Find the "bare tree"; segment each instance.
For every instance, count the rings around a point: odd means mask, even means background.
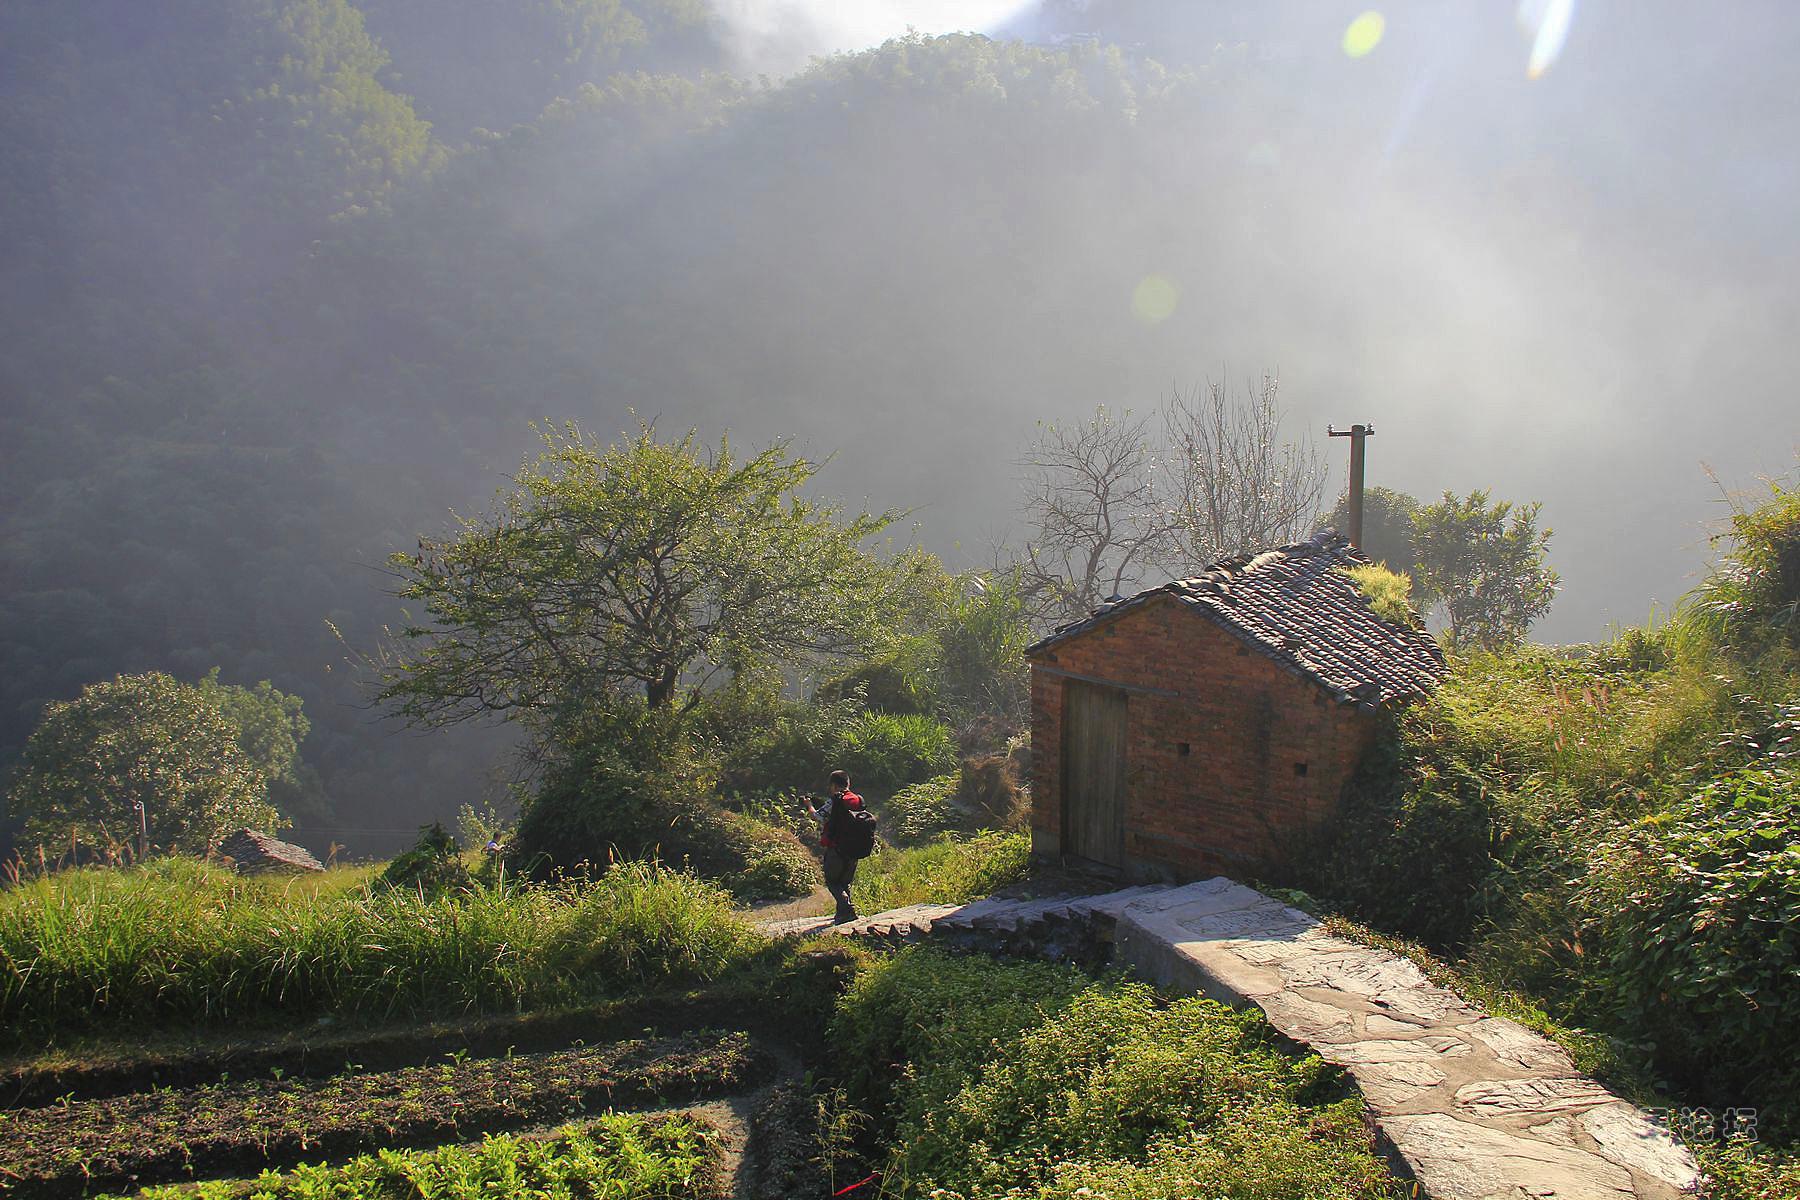
[[[1156,456],[1147,434],[1147,422],[1126,412],[1116,416],[1100,405],[1092,417],[1072,424],[1039,423],[1037,436],[1018,465],[1026,471],[1023,512],[1032,529],[1022,565],[1022,590],[1035,616],[1053,622],[1081,619],[1110,596],[1135,587],[1161,554],[1169,533],[1159,513],[1153,479]]]
[[[1243,399],[1232,399],[1222,381],[1184,395],[1177,389],[1162,411],[1166,444],[1158,480],[1167,538],[1159,556],[1172,570],[1190,574],[1221,558],[1297,541],[1310,534],[1317,517],[1326,474],[1321,455],[1309,439],[1297,444],[1282,441],[1277,376],[1266,372],[1259,383],[1248,381]]]

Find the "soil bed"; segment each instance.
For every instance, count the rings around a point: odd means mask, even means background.
[[[699,1028],[743,1030],[771,1040],[811,1043],[820,1012],[827,1011],[851,974],[849,953],[839,946],[821,950],[785,948],[765,972],[698,990],[665,991],[597,1005],[516,1015],[380,1025],[320,1020],[296,1030],[274,1030],[225,1035],[91,1038],[34,1055],[0,1059],[0,1108],[40,1107],[65,1098],[87,1100],[163,1088],[195,1088],[229,1077],[324,1078],[342,1073],[349,1062],[364,1070],[391,1071],[456,1054],[479,1058],[565,1047],[582,1038],[591,1044],[631,1037],[668,1035]]]
[[[743,1033],[706,1033],[487,1059],[459,1059],[439,1065],[343,1075],[323,1080],[274,1078],[78,1101],[0,1112],[0,1188],[34,1196],[74,1196],[162,1181],[288,1167],[303,1159],[337,1158],[376,1148],[432,1145],[484,1132],[525,1128],[610,1107],[641,1107],[751,1090],[772,1073],[772,1060]]]

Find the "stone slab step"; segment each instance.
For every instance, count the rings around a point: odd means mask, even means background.
[[[840,931],[850,936],[866,935],[882,937],[900,937],[929,935],[937,920],[959,911],[962,906],[952,905],[923,904],[885,911],[839,927]]]
[[[935,927],[943,929],[965,929],[972,928],[975,921],[985,915],[1004,909],[1017,902],[990,898],[961,906],[957,911],[942,918],[935,922]]]
[[[1380,1132],[1432,1200],[1493,1200],[1556,1196],[1560,1200],[1674,1200],[1699,1188],[1700,1176],[1691,1154],[1641,1111],[1580,1074],[1560,1047],[1512,1022],[1486,1016],[1450,991],[1432,984],[1412,962],[1329,934],[1311,916],[1223,877],[1141,898],[1125,907],[1115,942],[1120,960],[1165,987],[1198,991],[1230,1004],[1259,1006],[1275,1029],[1345,1069],[1357,1083]]]

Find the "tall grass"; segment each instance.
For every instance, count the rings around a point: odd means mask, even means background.
[[[274,1014],[354,1013],[369,1019],[464,1011],[505,1011],[617,995],[650,982],[713,978],[748,956],[758,940],[722,892],[689,876],[641,864],[625,864],[590,884],[526,889],[511,886],[432,896],[341,875],[287,882],[242,878],[199,862],[166,859],[127,869],[81,869],[24,880],[0,895],[0,1044],[119,1024],[216,1024]]]
[[[906,849],[884,847],[860,865],[852,896],[859,910],[870,913],[922,903],[960,904],[989,894],[1000,887],[1022,878],[1029,865],[1030,846],[1028,834],[991,830],[962,841],[948,836],[928,845]]]

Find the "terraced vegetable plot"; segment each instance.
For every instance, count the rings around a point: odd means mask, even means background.
[[[595,1200],[721,1200],[729,1193],[721,1162],[720,1130],[690,1117],[642,1117],[630,1114],[609,1114],[591,1122],[569,1126],[548,1137],[493,1135],[472,1146],[450,1146],[431,1151],[386,1151],[358,1157],[342,1165],[303,1166],[287,1173],[266,1172],[253,1181],[211,1181],[192,1189],[184,1185],[154,1186],[137,1193],[140,1200],[411,1200],[423,1195],[439,1200],[490,1200],[498,1196],[578,1195]]]
[[[470,1140],[490,1132],[531,1128],[618,1108],[658,1107],[750,1092],[774,1080],[776,1061],[742,1032],[699,1032],[670,1037],[479,1059],[456,1057],[440,1063],[374,1072],[355,1070],[324,1079],[268,1078],[61,1102],[0,1112],[0,1189],[31,1196],[84,1196],[157,1182],[256,1173],[365,1152]],[[269,1195],[362,1195],[362,1191],[326,1188],[317,1179],[304,1190],[272,1191]],[[620,1141],[616,1129],[606,1144],[644,1156],[640,1142]],[[610,1196],[658,1195],[655,1191],[598,1188],[592,1194]],[[585,1143],[576,1156],[591,1164],[606,1155]],[[390,1175],[404,1166],[363,1165],[354,1171]],[[475,1168],[452,1155],[443,1169],[459,1171]]]

